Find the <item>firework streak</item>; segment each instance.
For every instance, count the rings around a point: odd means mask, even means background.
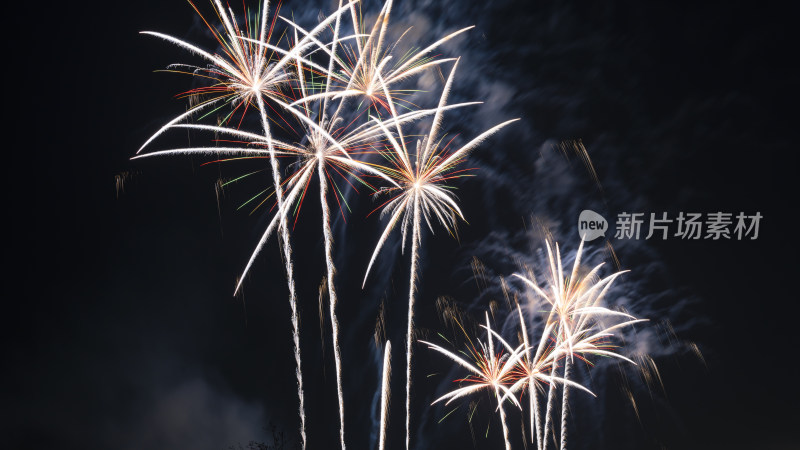
[[[388,423],[388,418],[390,395],[391,360],[391,345],[390,341],[387,341],[385,347],[383,365],[382,390],[381,401],[380,435],[379,442],[379,450],[384,450],[386,441],[386,434]]]

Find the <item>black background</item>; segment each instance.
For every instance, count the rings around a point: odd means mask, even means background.
[[[233,284],[265,219],[235,212],[238,198],[217,203],[213,184],[222,169],[181,158],[134,162],[128,160],[156,128],[183,109],[173,95],[187,88],[187,79],[152,71],[186,59],[181,50],[137,33],[148,28],[181,36],[193,27],[193,11],[178,0],[162,2],[32,4],[7,19],[12,31],[6,38],[5,168],[5,275],[3,302],[3,435],[12,448],[205,448],[211,441],[231,445],[270,438],[258,429],[272,423],[296,443],[296,406],[288,320],[277,248],[269,247],[242,299],[232,297]],[[675,284],[699,299],[694,312],[708,319],[685,335],[706,350],[708,370],[691,363],[666,365],[667,407],[628,436],[610,430],[602,439],[572,437],[583,448],[790,448],[797,448],[798,402],[796,259],[796,50],[793,30],[796,11],[778,5],[732,2],[605,2],[599,5],[497,2],[477,31],[496,50],[488,63],[514,71],[521,95],[539,79],[555,89],[552,99],[575,95],[583,99],[576,108],[548,98],[513,111],[536,125],[541,141],[517,144],[539,147],[545,139],[582,138],[587,144],[608,138],[620,145],[613,161],[622,184],[649,211],[760,211],[764,218],[757,242],[667,242],[652,244]],[[322,364],[315,292],[323,271],[316,205],[309,201],[296,230],[298,252],[320,255],[298,264],[304,330],[303,345],[307,374],[309,448],[336,447],[335,385],[330,347]],[[174,391],[189,379],[217,393],[201,407],[220,413],[231,397],[263,411],[244,435],[214,430],[229,423],[215,416],[186,424],[155,424]],[[348,384],[348,433],[354,449],[368,446],[369,414],[377,376],[374,366],[368,374],[353,369]],[[344,331],[354,368],[370,357],[371,328],[378,305],[350,285],[340,287],[342,298],[359,298],[341,309],[341,317],[357,317],[361,327]],[[423,280],[444,280],[421,285],[422,297],[454,293],[447,280],[459,243],[438,235]],[[390,436],[396,449],[402,447],[402,387],[395,386]],[[384,293],[401,316],[406,286],[402,263],[392,277],[395,288]],[[479,219],[464,228],[463,243],[484,235],[493,221]],[[434,437],[432,448],[469,446],[466,434]],[[375,233],[375,219],[347,218],[355,233]],[[436,328],[432,302],[418,310],[422,325]],[[477,448],[495,448],[499,434],[483,440],[480,430]],[[394,380],[402,380],[403,361],[396,349]],[[122,194],[115,190],[115,175],[129,173]],[[422,372],[416,381],[421,391],[434,390]],[[403,320],[396,321],[393,339],[398,350]],[[525,53],[531,42],[554,51]],[[193,404],[183,396],[176,415]],[[519,214],[495,219],[520,224]],[[442,363],[424,354],[421,366]],[[481,212],[467,205],[467,217],[479,217]],[[448,430],[467,430],[459,418]],[[419,415],[415,420],[438,421],[440,417]],[[344,254],[361,255],[353,246]]]

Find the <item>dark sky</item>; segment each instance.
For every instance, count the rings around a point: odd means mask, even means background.
[[[475,319],[481,318],[492,295],[476,287],[468,264],[479,256],[492,275],[509,275],[516,269],[506,256],[541,246],[522,225],[533,216],[551,223],[556,239],[575,250],[577,212],[590,206],[610,218],[620,212],[759,212],[764,216],[758,241],[680,241],[614,242],[623,269],[631,269],[628,308],[656,322],[669,319],[681,340],[698,343],[708,366],[682,351],[656,348],[666,392],[636,392],[642,415],[639,423],[619,390],[621,373],[601,367],[593,383],[606,397],[596,402],[576,400],[571,445],[590,449],[797,448],[797,346],[796,243],[796,55],[793,10],[783,6],[737,2],[604,2],[600,5],[524,1],[450,2],[397,0],[393,21],[430,31],[429,43],[445,30],[476,24],[468,37],[443,50],[464,54],[453,97],[487,104],[450,124],[467,138],[507,118],[522,117],[520,125],[482,146],[472,159],[478,175],[459,186],[469,224],[461,224],[458,242],[442,232],[424,238],[417,325],[430,337],[445,329],[434,308],[437,297],[449,296]],[[175,62],[199,62],[180,49],[138,34],[142,30],[160,31],[206,44],[188,3],[165,1],[67,3],[52,7],[30,4],[7,20],[14,30],[6,40],[7,144],[5,281],[4,285],[2,398],[3,436],[9,448],[178,448],[211,449],[272,440],[272,426],[295,448],[298,424],[285,282],[276,245],[268,246],[239,298],[231,296],[235,282],[268,217],[235,210],[252,188],[227,190],[218,203],[215,180],[248,171],[247,165],[202,165],[202,158],[128,160],[156,129],[185,108],[174,95],[193,86],[187,77],[153,72]],[[374,447],[373,423],[380,354],[372,338],[380,303],[385,301],[388,336],[395,347],[390,448],[403,447],[403,341],[409,260],[391,244],[370,287],[362,292],[359,284],[382,221],[367,215],[376,205],[364,194],[355,200],[352,214],[335,224],[349,448]],[[338,424],[328,317],[320,333],[317,289],[324,273],[318,206],[307,201],[293,234],[296,248],[310,448],[336,448]],[[425,406],[444,391],[448,363],[417,345],[414,429],[417,448],[500,448],[499,423],[483,400],[470,437],[464,406],[439,425],[448,410]],[[552,144],[581,138],[594,162],[605,192],[601,195],[577,158],[567,161]],[[283,8],[301,18],[315,17],[321,5],[289,0]],[[159,148],[187,144],[186,135],[167,136]],[[512,425],[516,447],[522,448],[518,413]],[[124,191],[115,189],[117,175],[125,175]]]

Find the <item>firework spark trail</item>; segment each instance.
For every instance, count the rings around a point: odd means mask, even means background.
[[[332,254],[332,234],[330,224],[330,216],[329,207],[327,201],[327,185],[324,164],[324,159],[320,158],[318,162],[318,174],[320,186],[320,200],[322,208],[322,220],[325,245],[325,253],[329,299],[329,306],[331,319],[335,360],[337,383],[337,390],[339,406],[340,426],[340,440],[342,449],[345,450],[345,441],[344,432],[345,428],[344,419],[344,402],[342,386],[342,370],[340,349],[339,342],[339,330],[338,321],[335,312],[337,297],[334,285],[334,281],[335,269]]]
[[[530,422],[531,430],[531,441],[537,443],[537,450],[541,450],[541,427],[540,418],[538,412],[539,407],[538,402],[537,384],[529,382],[528,386]]]
[[[563,385],[562,390],[561,415],[560,440],[561,450],[565,450],[567,430],[568,398],[568,385]],[[582,239],[578,252],[577,252],[573,266],[573,270],[568,283],[571,284],[575,282],[578,267],[579,267],[584,240]],[[569,379],[570,369],[570,364],[572,360],[572,353],[564,359],[564,364],[563,379]],[[561,275],[561,263],[560,252],[557,248],[558,253],[559,275]],[[563,280],[563,274],[559,279],[559,281]],[[563,281],[561,285],[563,287]]]
[[[502,428],[506,450],[511,450],[511,447],[509,439],[509,431],[508,429],[505,411],[501,402],[499,406],[499,411],[500,415]],[[498,387],[495,385],[494,390],[495,395],[498,399],[502,398]]]
[[[538,450],[542,450],[542,437],[541,418],[539,413],[538,394],[538,386],[534,383],[529,383],[529,406],[531,413],[531,438],[535,440]],[[535,436],[533,431],[534,421],[535,423],[536,431]]]
[[[418,197],[414,197],[414,222],[412,234],[411,268],[408,309],[407,335],[406,350],[406,449],[408,450],[410,446],[410,421],[411,387],[411,368],[413,345],[413,310],[416,286],[418,257],[418,249],[421,237],[419,227],[419,217],[420,213],[419,208]]]
[[[280,214],[280,222],[281,242],[284,255],[286,273],[290,296],[291,319],[294,350],[294,356],[296,364],[296,375],[298,388],[299,410],[301,423],[300,428],[302,448],[306,449],[307,439],[305,428],[305,417],[303,383],[301,360],[299,320],[297,309],[297,300],[295,287],[291,245],[286,215]],[[268,145],[275,194],[279,210],[284,210],[284,200],[279,167],[265,107],[263,99],[259,94],[257,100],[263,128]],[[267,12],[265,5],[264,18]]]
[[[358,15],[357,15],[354,3],[352,3],[348,6],[350,7],[351,17],[353,25],[353,29],[354,35],[358,35],[361,31],[359,28],[359,24]],[[361,40],[356,40],[358,52],[360,54],[362,53]]]
[[[529,403],[531,439],[536,441],[537,446],[537,450],[541,450],[541,426],[538,413],[538,404],[537,385],[534,378],[528,381],[529,395]],[[516,304],[520,321],[521,332],[523,339],[523,343],[525,347],[525,361],[526,367],[531,367],[532,362],[530,355],[530,347],[527,329],[520,305]],[[533,359],[533,361],[538,361],[540,356],[541,350],[548,330],[545,329],[536,354]]]
[[[496,382],[493,387],[495,395],[498,400],[498,409],[499,409],[506,450],[511,450],[511,447],[509,439],[509,430],[506,421],[506,417],[502,399],[504,397],[500,395],[500,390]],[[488,312],[485,313],[486,319],[486,324],[488,344],[490,360],[490,365],[495,366],[495,355],[490,322]]]
[[[299,406],[300,426],[302,449],[306,448],[307,442],[305,416],[303,382],[301,358],[299,320],[297,308],[297,300],[292,259],[292,251],[286,215],[280,215],[280,222],[281,242],[284,255],[287,283],[289,287],[292,330]],[[262,127],[268,144],[275,194],[279,210],[284,210],[284,200],[279,167],[264,102],[261,95],[256,96],[262,123]],[[261,28],[259,38],[261,42],[266,42],[266,27],[269,8],[269,1],[265,1],[262,16]],[[260,57],[264,57],[263,52],[259,52]],[[263,61],[258,62],[263,65]],[[262,49],[263,45],[259,44]]]
[[[548,439],[548,435],[551,430],[551,426],[550,426],[553,407],[554,392],[555,388],[555,384],[550,384],[548,391],[547,401],[546,405],[544,427],[544,434],[542,437],[542,449],[546,450],[549,442]],[[555,371],[557,366],[553,365],[553,374]]]
[[[325,159],[318,156],[318,174],[320,186],[320,201],[322,208],[322,217],[329,298],[329,306],[332,328],[332,338],[336,371],[338,401],[340,424],[340,441],[342,450],[346,448],[345,442],[344,399],[342,384],[342,372],[341,353],[339,343],[339,326],[336,311],[337,296],[334,286],[335,269],[332,254],[332,233],[330,223],[330,213],[327,198],[327,183],[325,169]],[[337,15],[334,33],[332,49],[328,73],[330,73],[335,59],[336,43],[339,27],[339,16]],[[302,76],[302,69],[298,60],[298,71],[301,75],[301,88],[303,92],[303,98],[307,97]],[[330,88],[331,77],[329,75],[326,82],[326,93]],[[323,115],[327,105],[326,97],[322,107]],[[318,154],[322,149],[316,148]]]
[[[566,450],[567,434],[567,416],[569,411],[568,398],[568,385],[564,385],[562,388],[562,399],[561,406],[562,410],[561,419],[561,431],[560,446],[561,450]],[[569,379],[572,356],[565,358],[563,377],[565,379]]]
[[[557,336],[555,346],[560,349],[564,342],[561,337],[570,332],[564,326],[566,321],[564,315],[564,300],[563,271],[561,263],[560,252],[556,247],[556,258],[555,260],[548,242],[547,247],[551,278],[551,289],[553,293],[552,300],[542,289],[535,289],[550,302],[552,307],[547,321],[550,322],[555,315],[557,321],[556,334]],[[542,439],[542,449],[546,450],[549,443],[548,434],[552,429],[551,425],[553,408],[555,399],[555,384],[551,384],[548,391],[544,430],[544,435]],[[580,248],[576,258],[572,277],[569,282],[574,282],[574,275],[580,261]],[[566,404],[562,403],[562,423],[566,421]],[[567,367],[569,356],[565,360],[565,366],[563,379],[567,379],[568,371]],[[551,373],[556,374],[557,366],[554,362]],[[526,279],[530,286],[535,284]],[[580,247],[582,249],[583,240]],[[565,384],[564,392],[567,388]]]
[[[379,450],[384,450],[385,446],[387,428],[388,424],[388,417],[390,396],[391,392],[390,388],[391,366],[391,345],[390,341],[387,341],[385,346],[383,368],[382,386],[381,407]]]
[[[320,201],[322,212],[322,223],[324,239],[324,247],[327,275],[327,283],[329,299],[329,310],[332,328],[332,341],[334,352],[337,386],[337,394],[340,424],[340,443],[343,450],[346,448],[345,442],[344,403],[344,398],[342,386],[342,372],[341,355],[339,341],[339,325],[336,313],[337,296],[334,286],[335,269],[332,254],[332,234],[330,226],[330,213],[327,198],[328,189],[325,168],[325,159],[322,152],[327,148],[322,145],[323,141],[313,138],[318,136],[312,130],[308,138],[316,153],[306,166],[311,170],[315,162],[320,185]],[[298,61],[301,91],[305,97],[305,83],[302,77],[302,70]],[[324,137],[328,137],[338,147],[343,149],[340,143],[336,142],[329,134],[323,132]],[[294,189],[298,189],[302,186],[298,185]]]
[[[547,381],[545,374],[547,365],[551,359],[553,359],[550,373],[552,375],[555,365],[555,353],[551,352],[549,357],[545,358],[544,352],[552,329],[552,325],[548,325],[543,331],[535,356],[528,366],[530,374],[528,379],[531,411],[532,428],[531,431],[533,437],[533,421],[535,421],[536,429],[536,440],[538,449],[543,450],[545,444],[542,432],[541,416],[539,415],[538,392],[538,381],[541,379]],[[565,378],[560,380],[553,376],[549,377],[549,384],[551,388],[555,386],[555,382],[559,381],[563,384],[568,384],[571,382]],[[520,323],[526,340],[527,340],[527,330],[525,326],[521,310],[518,304],[518,311],[520,319]],[[581,386],[577,386],[593,395],[593,393]]]
[[[301,361],[300,338],[299,322],[292,256],[292,251],[286,215],[279,213],[282,250],[284,254],[285,265],[290,296],[290,300],[292,331],[294,350],[294,356],[296,364],[296,375],[298,388],[299,410],[301,422],[300,430],[302,442],[302,448],[306,449],[307,439],[305,428],[305,416],[303,382]],[[284,210],[284,200],[280,177],[280,171],[271,135],[263,100],[259,95],[258,104],[261,114],[264,130],[268,143],[275,193],[279,210]]]
[[[335,23],[333,36],[332,43],[332,48],[330,54],[329,63],[327,73],[330,74],[334,72],[334,63],[336,59],[337,43],[340,26],[340,16],[337,16]],[[328,76],[326,79],[326,85],[325,92],[329,92],[331,88],[332,77]],[[328,102],[329,98],[327,97],[323,100],[322,111],[327,111]],[[341,9],[343,0],[339,0],[339,7]]]

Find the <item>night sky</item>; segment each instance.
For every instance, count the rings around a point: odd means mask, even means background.
[[[658,364],[665,389],[632,388],[641,415],[638,419],[620,386],[634,371],[601,364],[583,378],[601,395],[597,400],[573,395],[570,449],[800,449],[796,352],[799,300],[793,288],[798,270],[796,236],[796,12],[784,6],[738,2],[582,2],[396,0],[392,20],[398,31],[412,25],[422,46],[457,28],[475,24],[476,29],[440,49],[443,56],[462,56],[451,101],[484,101],[485,105],[451,115],[444,126],[465,142],[496,123],[515,117],[523,119],[483,144],[469,159],[477,177],[456,181],[466,218],[455,240],[442,230],[424,236],[416,314],[420,334],[443,344],[437,333],[452,335],[436,310],[437,299],[446,297],[475,321],[495,302],[500,327],[507,312],[498,281],[519,270],[518,261],[535,262],[543,243],[535,223],[546,224],[567,255],[578,247],[578,212],[591,208],[613,222],[618,213],[742,212],[763,215],[758,240],[618,240],[609,235],[625,274],[610,301],[652,321],[626,337],[629,347],[646,346]],[[181,49],[137,32],[159,30],[215,50],[188,2],[173,1],[65,2],[56,6],[29,5],[7,17],[13,31],[6,40],[6,137],[6,275],[3,298],[2,447],[17,449],[224,449],[253,442],[297,448],[299,424],[285,275],[275,240],[270,242],[246,282],[243,296],[232,296],[235,283],[270,217],[264,208],[252,214],[236,208],[270,178],[217,192],[215,182],[252,170],[254,161],[204,165],[209,159],[180,157],[130,161],[142,142],[186,107],[175,95],[193,87],[190,76],[153,72],[175,62],[202,62]],[[373,336],[382,303],[386,330],[394,348],[390,448],[401,449],[404,441],[404,344],[409,254],[401,255],[399,238],[389,242],[364,291],[360,282],[384,222],[370,213],[378,204],[370,196],[347,191],[353,209],[333,221],[345,385],[346,434],[349,448],[376,448],[377,399],[382,353]],[[339,427],[329,317],[320,323],[319,286],[325,273],[319,203],[306,201],[293,232],[301,321],[309,449],[337,448]],[[452,408],[426,406],[465,374],[420,344],[415,354],[412,436],[413,448],[502,448],[501,426],[485,393],[471,425],[467,422],[467,402],[439,423]],[[310,25],[333,2],[288,0],[280,11]],[[583,142],[603,188],[599,190],[578,156],[558,150],[560,142]],[[179,132],[163,137],[153,150],[196,144],[198,137]],[[610,261],[599,239],[588,245],[590,262]],[[523,448],[519,412],[510,419],[513,448]],[[475,277],[470,265],[475,257],[485,266],[486,277]],[[663,331],[668,320],[678,337],[672,343]],[[695,342],[705,360],[686,349]],[[378,1],[368,0],[366,10],[377,11]]]

